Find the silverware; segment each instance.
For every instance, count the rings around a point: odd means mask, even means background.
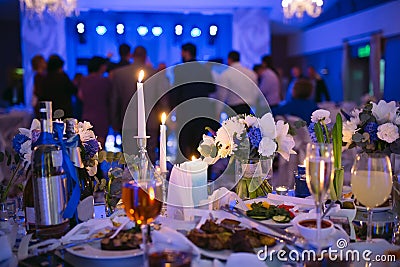
[[[308,248],[309,248],[309,243],[302,237],[297,236],[291,233],[289,233],[284,230],[268,226],[246,215],[245,212],[237,208],[230,208],[224,205],[221,209],[239,218],[243,221],[249,223],[253,227],[262,232],[276,239],[284,242],[289,245],[291,245],[297,248],[302,250]]]
[[[329,208],[326,208],[321,217],[321,222],[323,218],[327,215],[330,210],[336,203],[332,201],[328,207]]]
[[[112,235],[108,238],[111,239],[115,238],[120,231],[131,221],[128,220],[126,221],[120,225],[117,229],[113,234],[114,235]]]

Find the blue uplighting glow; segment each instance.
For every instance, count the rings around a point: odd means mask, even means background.
[[[209,29],[209,33],[211,36],[215,36],[217,35],[218,27],[215,25],[211,25]]]
[[[77,31],[78,33],[83,34],[85,31],[85,27],[84,23],[81,22],[76,25]]]
[[[178,25],[175,26],[175,34],[178,36],[182,35],[183,31],[183,26],[178,24]]]
[[[161,27],[157,26],[156,26],[152,28],[152,32],[154,36],[159,36],[161,35],[163,31]]]
[[[191,36],[195,38],[200,36],[201,34],[201,30],[198,28],[196,27],[192,29],[191,32]]]
[[[148,28],[145,26],[139,26],[137,29],[138,34],[141,36],[145,36],[148,32]]]
[[[120,23],[116,25],[116,29],[117,33],[121,35],[122,34],[124,33],[124,25]]]
[[[97,34],[102,36],[103,35],[107,32],[107,28],[103,25],[100,25],[96,27],[96,30]]]

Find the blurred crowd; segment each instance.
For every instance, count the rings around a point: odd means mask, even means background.
[[[147,127],[150,136],[154,136],[154,140],[149,143],[150,158],[156,158],[155,151],[158,143],[159,119],[160,112],[176,110],[179,138],[179,144],[182,159],[197,155],[196,149],[206,128],[218,129],[220,114],[232,112],[246,114],[254,114],[255,109],[261,105],[260,98],[265,97],[274,115],[293,115],[309,121],[311,114],[317,107],[317,102],[330,101],[329,91],[324,81],[312,66],[307,67],[307,75],[304,75],[298,66],[292,66],[290,79],[284,76],[282,70],[275,68],[271,55],[260,56],[261,62],[250,69],[242,65],[239,51],[230,51],[226,59],[212,60],[210,64],[197,61],[198,53],[196,46],[190,42],[181,46],[182,63],[191,63],[185,66],[179,65],[173,66],[173,78],[167,75],[166,64],[161,63],[155,68],[149,61],[145,47],[139,45],[133,49],[127,44],[119,45],[119,62],[110,61],[110,54],[105,57],[94,56],[87,63],[88,74],[84,76],[78,72],[72,80],[64,71],[64,60],[58,55],[51,55],[47,60],[41,55],[34,56],[30,62],[35,73],[34,80],[33,101],[36,117],[39,113],[38,106],[39,101],[53,101],[53,110],[62,109],[64,113],[64,118],[71,117],[91,122],[100,142],[104,144],[110,129],[121,134],[124,117],[130,101],[136,90],[137,74],[142,68],[145,73],[144,81],[152,82],[152,88],[157,88],[154,98],[158,101],[149,114]],[[200,116],[192,121],[188,112],[179,112],[178,107],[187,101],[200,97],[211,98],[219,100],[217,104],[204,108],[215,114],[209,116],[218,119],[212,120]],[[148,79],[157,73],[157,79]],[[225,62],[230,68],[219,63]]]

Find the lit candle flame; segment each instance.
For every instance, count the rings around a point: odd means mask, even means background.
[[[166,114],[167,113],[163,112],[161,117],[161,121],[163,125],[165,124],[166,120]]]
[[[144,77],[144,72],[142,69],[139,73],[138,80],[139,83],[141,83]]]
[[[154,188],[152,187],[150,187],[148,192],[149,194],[149,196],[150,200],[154,200],[155,199],[155,195]]]
[[[197,158],[193,155],[191,158],[192,161],[196,160]]]

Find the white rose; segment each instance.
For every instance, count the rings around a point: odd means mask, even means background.
[[[399,137],[398,127],[392,123],[386,123],[379,126],[377,134],[378,138],[388,143],[392,143],[398,139]]]
[[[343,142],[350,143],[352,142],[352,137],[355,133],[357,128],[357,124],[353,123],[355,122],[351,120],[352,121],[346,121],[343,125]]]
[[[289,129],[289,125],[280,119],[276,124],[277,137],[276,138],[278,148],[277,152],[286,160],[288,161],[290,156],[290,154],[296,154],[296,153],[293,149],[295,145],[295,144],[294,140],[292,136],[288,134]]]
[[[277,148],[277,146],[276,142],[272,139],[267,137],[263,137],[259,145],[258,151],[262,156],[269,157],[273,155]]]
[[[373,115],[376,119],[379,125],[380,124],[387,122],[394,122],[396,119],[396,113],[398,109],[398,107],[396,107],[396,102],[392,101],[388,103],[383,100],[379,100],[378,104],[374,103],[372,103],[372,113]]]
[[[315,123],[322,122],[326,124],[329,124],[331,121],[330,116],[330,112],[326,110],[322,109],[317,109],[319,110],[314,111],[311,116],[311,121]]]
[[[271,139],[275,139],[276,137],[276,128],[274,118],[273,118],[271,113],[266,113],[260,120],[260,128],[262,136],[263,137],[267,137]]]

